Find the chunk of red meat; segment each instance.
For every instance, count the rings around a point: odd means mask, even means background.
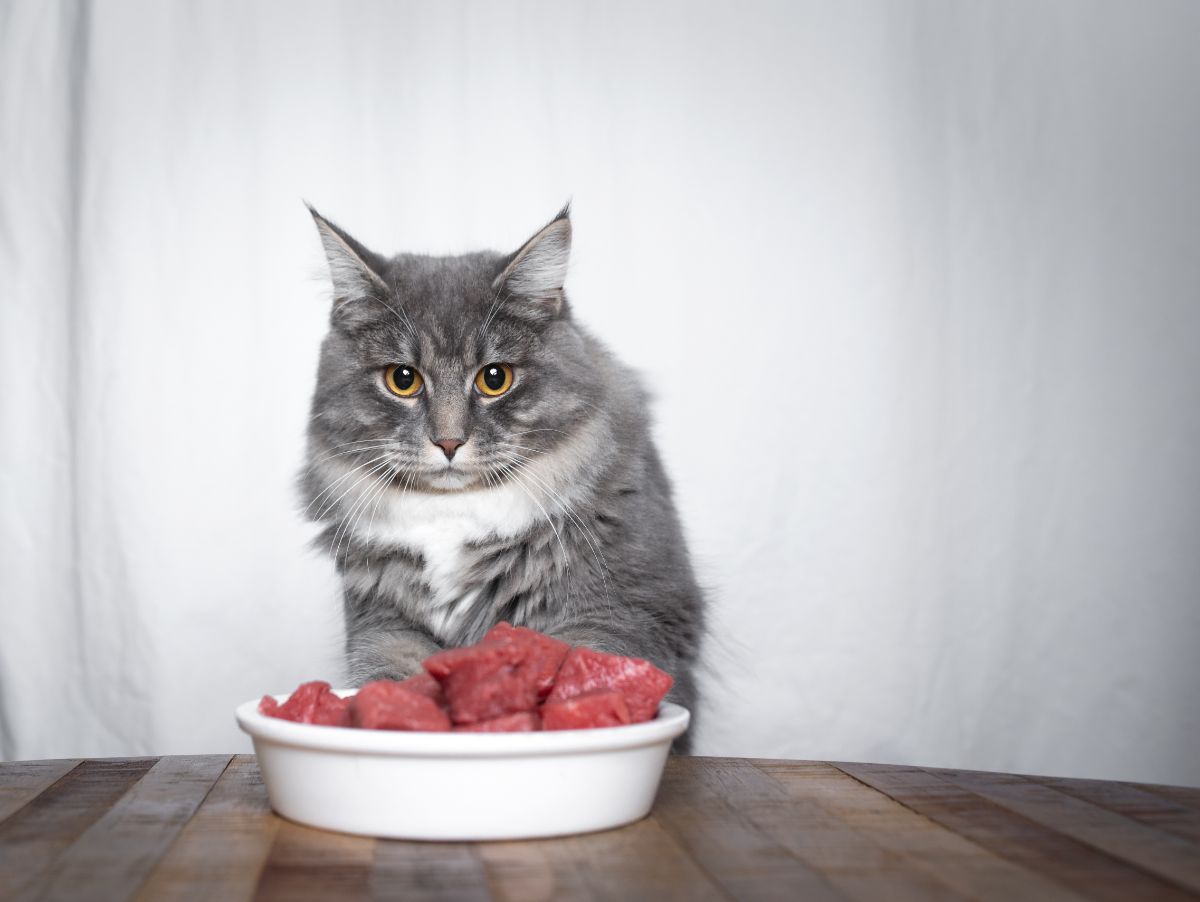
[[[322,681],[311,681],[302,684],[294,690],[288,698],[280,707],[277,716],[284,719],[305,723],[311,723],[319,701],[322,696],[331,691],[330,683]]]
[[[272,696],[264,696],[259,705],[259,711],[265,715],[301,723],[336,726],[350,726],[349,703],[332,692],[329,683],[322,681],[313,681],[300,685],[281,706]]]
[[[449,731],[450,721],[446,714],[431,698],[392,680],[380,680],[364,685],[352,699],[350,707],[351,718],[354,726],[369,729],[424,731]]]
[[[459,725],[452,728],[455,732],[516,732],[537,731],[541,729],[541,721],[537,712],[518,712],[466,725]]]
[[[332,726],[347,727],[351,726],[350,699],[340,697],[331,691],[324,694],[319,698],[310,722],[314,724]]]
[[[598,689],[618,690],[624,697],[632,722],[648,721],[655,716],[660,702],[673,684],[673,678],[646,660],[605,653],[577,646],[568,652],[547,701],[561,701]]]
[[[534,710],[538,701],[536,684],[529,671],[521,671],[518,667],[527,657],[527,644],[511,642],[486,642],[475,646],[444,650],[425,660],[423,666],[441,685],[449,705],[450,716],[455,724],[471,724],[512,713]]]
[[[447,702],[441,686],[435,678],[426,671],[422,671],[400,682],[400,685],[431,699],[443,709],[447,708]]]
[[[480,642],[511,642],[525,646],[525,657],[517,667],[518,672],[526,674],[533,680],[539,699],[545,699],[553,687],[556,675],[571,646],[566,643],[525,627],[514,627],[502,620],[489,630]]]
[[[301,684],[281,705],[265,697],[260,703],[260,711],[270,716],[301,723],[314,723],[324,698],[332,693],[329,683],[322,681],[314,681]]]
[[[566,699],[548,701],[540,708],[544,730],[587,729],[625,725],[631,723],[631,716],[623,694],[616,690],[601,689],[583,693]]]

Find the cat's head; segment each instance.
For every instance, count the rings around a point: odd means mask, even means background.
[[[323,344],[310,428],[309,480],[319,484],[338,471],[355,470],[361,479],[426,491],[465,491],[491,485],[565,442],[594,409],[600,395],[599,376],[570,315],[564,290],[571,245],[570,211],[566,208],[516,251],[507,255],[485,252],[449,257],[402,254],[387,259],[369,250],[342,229],[312,211],[328,260],[334,292],[329,331]]]

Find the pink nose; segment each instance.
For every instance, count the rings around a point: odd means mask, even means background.
[[[452,460],[458,448],[465,444],[465,440],[455,439],[436,439],[433,443],[440,447],[448,460]]]

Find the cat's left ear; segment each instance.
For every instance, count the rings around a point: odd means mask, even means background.
[[[570,220],[570,204],[530,239],[508,260],[493,283],[493,290],[502,291],[517,302],[524,302],[521,308],[537,320],[547,321],[557,316],[564,306],[564,285],[569,262],[572,232]]]

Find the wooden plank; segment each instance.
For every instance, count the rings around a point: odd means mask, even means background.
[[[281,820],[271,811],[256,760],[253,755],[240,755],[233,758],[212,789],[138,892],[137,902],[173,902],[247,899],[252,896]]]
[[[731,766],[728,760],[693,757],[672,757],[668,762],[654,807],[654,816],[676,839],[714,882],[734,899],[793,900],[800,898],[814,902],[845,898],[817,870],[803,862],[742,814],[737,804],[727,797],[721,771]]]
[[[805,794],[795,794],[762,768],[777,763],[740,759],[705,759],[710,769],[707,777],[715,792],[727,798],[745,819],[819,874],[838,893],[852,899],[926,900],[961,898],[952,890],[933,876],[917,870]],[[840,773],[826,765],[811,763],[793,763],[795,767],[825,774]]]
[[[1200,811],[1200,788],[1153,784],[1127,784],[1137,786],[1143,790],[1162,797],[1179,805],[1195,810]]]
[[[283,902],[336,899],[340,902],[370,898],[370,877],[376,840],[321,830],[281,819],[266,862],[261,872],[253,898],[257,900],[279,900]]]
[[[230,760],[230,756],[211,755],[207,756],[174,756],[162,758],[106,812],[82,833],[76,841],[57,858],[51,871],[36,883],[24,889],[23,893],[46,900],[77,899],[81,888],[86,886],[89,895],[98,899],[124,899],[132,896],[199,806]]]
[[[953,770],[930,769],[931,773],[939,775],[1027,818],[1103,851],[1110,855],[1195,893],[1200,892],[1200,858],[1191,844],[1177,837],[1109,810],[1016,775]]]
[[[763,764],[759,767],[784,785],[792,798],[811,800],[918,873],[923,872],[966,898],[1003,902],[1018,898],[1079,902],[1082,896],[986,849],[899,803],[885,794],[831,765],[808,767]]]
[[[545,902],[552,899],[568,902],[586,897],[580,883],[570,881],[570,875],[561,876],[556,873],[553,859],[537,841],[507,843],[497,842],[481,843],[478,848],[488,882],[489,891],[493,899],[503,902]]]
[[[370,896],[376,902],[395,900],[405,902],[487,902],[491,897],[483,864],[474,843],[423,843],[380,840],[376,843],[370,879]]]
[[[1037,777],[1031,779],[1058,791],[1095,804],[1174,835],[1195,844],[1200,844],[1200,810],[1184,806],[1135,784],[1110,781]]]
[[[156,758],[131,759],[87,760],[78,765],[0,824],[0,898],[13,898],[46,871],[61,852],[103,815],[132,786],[155,764]]]
[[[1057,831],[1044,826],[920,768],[839,762],[836,766],[901,803],[992,852],[1090,898],[1120,902],[1135,898],[1186,899],[1191,897],[1175,887]]]
[[[489,886],[494,898],[516,902],[544,902],[548,900],[662,900],[683,902],[726,899],[667,831],[652,816],[630,825],[604,832],[557,839],[479,844],[478,849],[486,869]]]
[[[11,762],[0,765],[0,823],[5,820],[76,767],[81,759],[54,759],[34,761]]]
[[[188,758],[0,764],[0,898],[137,898],[140,902],[218,898],[467,900],[504,899],[868,899],[1010,898],[1185,899],[1200,891],[1200,810],[1188,788],[871,765],[702,758],[671,758],[652,817],[615,831],[552,840],[505,843],[409,843],[344,836],[285,822],[271,813],[253,757],[204,756]]]

